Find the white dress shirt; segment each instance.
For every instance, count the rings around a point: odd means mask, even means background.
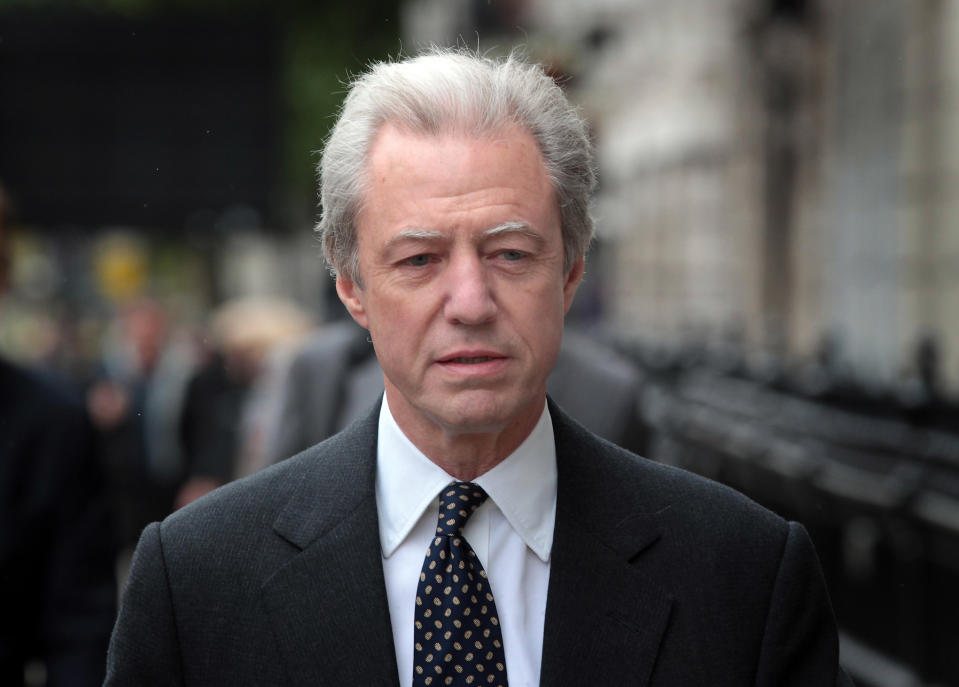
[[[509,457],[473,481],[484,489],[490,498],[472,514],[463,532],[488,574],[502,630],[509,682],[512,687],[534,687],[539,684],[551,548],[555,518],[557,473],[552,423],[544,402],[543,413],[530,435]],[[414,609],[417,585],[428,545],[434,534],[438,515],[438,495],[442,488],[456,480],[429,459],[408,440],[394,420],[384,396],[379,419],[375,489],[386,587],[401,687],[412,686]]]

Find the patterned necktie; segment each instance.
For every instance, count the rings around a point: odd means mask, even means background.
[[[414,657],[413,686],[488,685],[508,687],[505,658],[498,615],[486,573],[472,548],[461,533],[469,517],[488,497],[482,488],[472,483],[455,482],[441,492],[436,535],[427,551],[417,589],[414,629]]]

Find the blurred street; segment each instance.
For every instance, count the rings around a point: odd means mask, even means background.
[[[317,426],[329,434],[365,408],[367,398],[344,372],[379,380],[367,340],[348,327],[313,230],[317,215],[314,165],[349,76],[371,61],[430,44],[461,44],[499,54],[517,45],[548,66],[590,122],[598,159],[597,236],[568,325],[574,336],[604,347],[611,368],[635,389],[635,414],[614,438],[644,455],[724,482],[809,530],[823,565],[841,631],[843,664],[858,685],[869,687],[959,687],[959,175],[959,54],[949,48],[959,36],[959,4],[935,1],[703,0],[356,0],[344,8],[293,0],[224,2],[106,0],[71,3],[1,0],[0,5],[0,247],[0,358],[60,380],[79,401],[94,430],[93,450],[109,509],[118,586],[142,528],[217,487],[283,459],[298,352],[341,341],[340,373],[324,376],[335,404]],[[46,685],[47,671],[37,655],[26,684]]]

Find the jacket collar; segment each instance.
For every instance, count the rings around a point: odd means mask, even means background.
[[[592,684],[649,684],[672,607],[672,597],[659,581],[644,573],[644,559],[660,540],[663,531],[657,514],[669,507],[651,489],[645,490],[635,479],[637,457],[594,437],[550,402],[556,441],[558,476],[557,512],[547,605],[541,679],[541,685]]]
[[[307,451],[300,459],[308,468],[273,525],[274,531],[298,551],[264,583],[262,595],[278,646],[287,668],[290,685],[318,686],[352,684],[397,687],[398,677],[381,559],[374,491],[377,404],[371,413],[331,439]]]

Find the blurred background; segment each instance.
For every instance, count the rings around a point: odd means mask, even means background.
[[[312,334],[343,316],[311,227],[316,218],[315,163],[350,76],[369,62],[429,44],[462,44],[497,54],[519,44],[548,67],[590,121],[598,153],[597,240],[569,325],[615,350],[639,373],[635,420],[644,454],[729,483],[810,529],[822,560],[843,634],[843,661],[859,684],[882,686],[959,685],[959,82],[959,3],[942,0],[357,0],[347,3],[235,0],[0,0],[0,174],[10,269],[0,307],[0,355],[58,373],[74,386],[99,432],[98,454],[112,491],[120,575],[141,527],[220,484],[264,465],[282,363]]]

